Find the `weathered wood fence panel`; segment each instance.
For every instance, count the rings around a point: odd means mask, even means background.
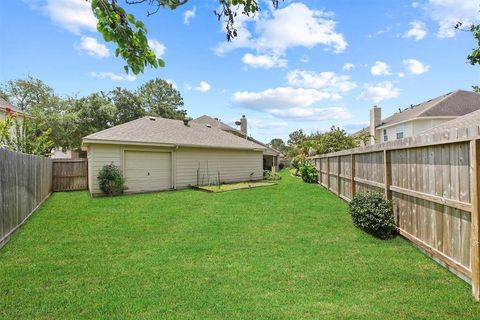
[[[71,160],[69,159],[53,159],[53,191],[63,191],[86,190],[88,185],[88,164],[86,159]]]
[[[322,155],[313,158],[319,171],[319,183],[346,201],[350,201],[356,192],[381,191],[393,204],[393,211],[400,234],[422,249],[436,260],[472,285],[472,290],[476,300],[480,299],[480,228],[479,224],[480,216],[480,158],[480,132],[478,126],[470,128],[454,129],[445,133],[408,138],[398,141]]]
[[[48,158],[14,152],[0,148],[0,248],[4,245],[12,234],[18,229],[35,210],[50,194],[52,190],[52,160]]]

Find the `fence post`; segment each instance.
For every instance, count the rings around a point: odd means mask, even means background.
[[[477,301],[480,301],[480,229],[479,225],[480,221],[480,150],[480,140],[472,140],[470,143],[470,169],[471,201],[472,205],[471,218],[471,260],[472,282],[472,294]]]
[[[352,200],[355,195],[356,191],[355,176],[355,156],[352,152],[351,157],[351,198]]]
[[[385,194],[385,198],[390,201],[392,200],[392,193],[390,189],[390,186],[392,182],[391,167],[391,151],[385,149],[384,152],[384,174]]]
[[[337,196],[340,196],[340,189],[341,183],[340,179],[341,169],[341,157],[339,156],[337,156]]]
[[[327,189],[330,190],[330,159],[329,157],[325,158],[327,159]]]

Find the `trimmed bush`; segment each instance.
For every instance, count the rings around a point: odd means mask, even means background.
[[[317,171],[314,165],[309,161],[304,161],[302,166],[300,167],[299,171],[303,181],[309,183],[316,183],[318,178]]]
[[[270,171],[271,170],[264,170],[263,175],[263,179],[266,180],[272,180],[270,181],[277,180],[281,180],[281,176],[278,173]]]
[[[385,197],[382,193],[376,192],[369,192],[365,193],[357,193],[349,204],[349,210],[354,225],[364,231],[381,239],[387,239],[393,237],[396,231],[396,226],[394,220],[391,203]]]
[[[100,171],[98,177],[100,188],[104,193],[111,196],[121,194],[126,190],[125,181],[121,172],[119,168],[113,164],[104,165]]]

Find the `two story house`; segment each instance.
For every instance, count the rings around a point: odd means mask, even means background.
[[[480,109],[480,94],[473,92],[461,90],[457,90],[433,99],[402,109],[398,112],[386,118],[382,119],[381,108],[374,106],[370,111],[370,124],[368,128],[365,128],[353,135],[368,133],[370,140],[370,144],[380,143],[417,135],[423,132],[446,122],[471,113]]]

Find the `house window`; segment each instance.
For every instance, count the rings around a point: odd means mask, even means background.
[[[400,139],[404,138],[404,125],[400,125],[396,127],[396,139]]]
[[[384,142],[388,141],[388,139],[387,130],[385,129],[383,129],[383,140]]]

